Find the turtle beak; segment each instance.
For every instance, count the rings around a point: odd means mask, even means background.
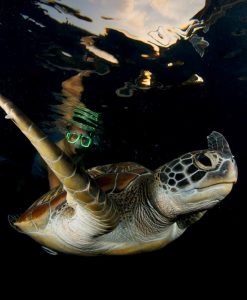
[[[208,141],[208,146],[209,150],[217,151],[218,152],[222,153],[224,157],[228,162],[228,166],[229,182],[233,183],[234,185],[237,181],[238,175],[238,170],[236,162],[233,155],[232,154],[228,143],[223,135],[215,131],[214,131],[207,137]]]
[[[224,154],[224,156],[233,158],[229,145],[224,136],[218,132],[214,131],[207,137],[208,141],[208,146],[209,150],[212,150],[220,152]]]

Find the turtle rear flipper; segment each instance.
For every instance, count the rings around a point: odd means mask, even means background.
[[[91,217],[94,220],[99,224],[98,228],[99,234],[103,233],[115,227],[118,221],[118,215],[113,205],[103,192],[100,189],[93,179],[84,171],[79,173],[76,167],[72,162],[59,147],[50,141],[47,137],[32,121],[27,118],[24,113],[15,106],[12,102],[0,95],[0,105],[7,114],[6,118],[11,119],[16,125],[30,141],[40,154],[50,168],[58,178],[62,184],[64,189],[67,193],[67,197],[66,199],[69,205],[73,206],[79,204]],[[94,227],[94,222],[87,222],[90,228],[90,224]]]

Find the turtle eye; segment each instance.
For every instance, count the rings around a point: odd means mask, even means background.
[[[199,169],[206,170],[210,170],[215,167],[215,164],[211,157],[205,153],[200,153],[196,155],[194,161],[196,165]]]

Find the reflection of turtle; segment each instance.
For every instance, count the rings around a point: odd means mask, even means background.
[[[227,142],[221,134],[214,132],[208,137],[208,150],[197,151],[186,154],[159,168],[153,172],[135,163],[121,163],[97,167],[79,173],[70,161],[59,148],[49,141],[45,135],[12,103],[0,96],[0,104],[7,114],[27,137],[36,148],[49,166],[61,181],[60,187],[52,190],[38,200],[15,222],[15,226],[43,245],[52,249],[67,253],[86,255],[105,254],[126,254],[152,250],[161,248],[181,235],[187,227],[199,219],[209,209],[218,203],[231,191],[233,183],[237,181],[237,170],[236,165]]]

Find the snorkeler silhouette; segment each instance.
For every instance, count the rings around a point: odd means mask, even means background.
[[[66,126],[62,130],[64,136],[56,142],[57,146],[68,156],[72,159],[79,169],[84,167],[84,158],[86,153],[93,148],[98,146],[99,140],[99,134],[103,131],[101,126],[102,122],[102,118],[101,114],[93,111],[85,107],[84,103],[79,103],[73,110],[71,118],[66,120]],[[42,174],[45,168],[48,173],[48,178],[50,189],[52,189],[60,185],[60,182],[57,177],[45,163],[41,157],[36,157],[35,162],[33,168],[33,173],[38,173],[34,170],[37,169],[42,170]]]

